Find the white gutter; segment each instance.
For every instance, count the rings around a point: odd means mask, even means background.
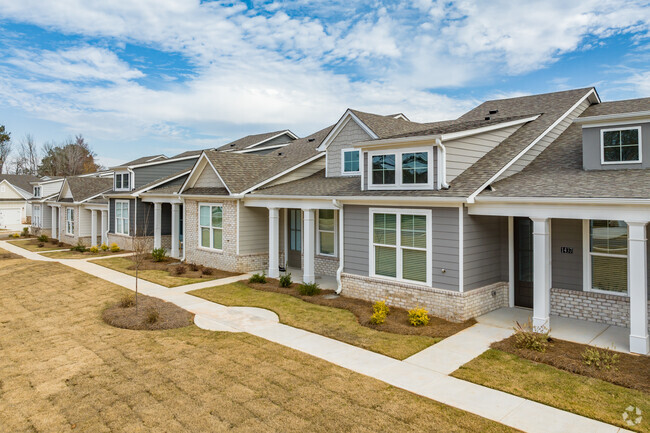
[[[551,197],[492,197],[480,196],[476,198],[475,202],[506,203],[528,203],[551,204],[573,204],[577,203],[590,204],[599,204],[630,205],[650,205],[650,199],[639,199],[631,198],[627,199],[623,198],[579,198],[559,197],[555,198]]]
[[[441,138],[436,138],[436,145],[439,149],[438,154],[438,184],[440,189],[448,189],[449,185],[446,179],[446,147],[442,143]]]
[[[465,202],[464,197],[451,197],[429,196],[416,195],[410,196],[369,196],[340,196],[335,200],[344,201],[355,201],[359,202],[366,201],[373,203],[380,202],[412,202],[416,201],[422,203],[422,205],[428,204],[445,203],[459,204]],[[295,200],[316,200],[331,201],[333,196],[317,196],[295,195],[276,195],[248,194],[246,198],[251,200],[260,199]],[[403,192],[395,190],[396,194]],[[232,196],[223,198],[234,198]]]
[[[341,202],[336,199],[332,200],[333,205],[339,209],[338,222],[339,220],[339,243],[338,247],[339,259],[339,266],[336,273],[337,287],[336,294],[340,294],[342,290],[341,274],[342,274],[344,266],[344,212],[343,206]]]

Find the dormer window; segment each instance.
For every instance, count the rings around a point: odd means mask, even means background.
[[[39,186],[35,186],[34,189],[34,196],[38,198],[42,197],[41,196],[41,187]]]
[[[369,176],[369,189],[433,189],[432,165],[433,161],[431,148],[418,148],[416,149],[403,149],[392,151],[373,151],[369,152],[370,159]]]
[[[127,173],[116,173],[114,176],[115,182],[114,189],[117,191],[122,190],[126,190],[126,191],[130,190],[130,175],[127,171]]]
[[[342,174],[346,175],[359,174],[360,172],[360,151],[355,149],[342,149]]]
[[[603,164],[614,164],[637,163],[641,162],[641,127],[634,127],[632,128],[627,128],[605,129],[601,130],[601,156]]]

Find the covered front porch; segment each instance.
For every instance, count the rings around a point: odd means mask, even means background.
[[[170,257],[178,259],[182,257],[183,239],[183,204],[178,194],[143,194],[141,197],[142,203],[153,207],[153,224],[145,221],[147,231],[152,229],[153,233],[153,248],[156,249],[164,247],[168,249]]]

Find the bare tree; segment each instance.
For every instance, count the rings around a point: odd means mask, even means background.
[[[38,149],[35,144],[33,136],[30,134],[26,134],[24,138],[20,142],[20,146],[18,150],[18,155],[15,162],[16,166],[16,174],[29,174],[36,175],[39,165]]]
[[[138,313],[138,291],[139,271],[151,252],[151,247],[149,238],[145,230],[149,227],[148,223],[149,219],[149,212],[147,211],[144,220],[144,224],[141,230],[138,230],[138,226],[134,226],[132,231],[131,240],[132,253],[131,258],[135,271],[135,297],[136,317]]]
[[[38,170],[39,175],[58,176],[73,176],[81,174],[92,173],[100,170],[101,166],[94,161],[96,154],[91,150],[90,146],[81,135],[77,135],[74,140],[69,138],[63,143],[59,145],[48,143],[43,146],[43,157]]]
[[[5,167],[8,167],[8,159],[12,148],[11,144],[10,133],[6,131],[5,126],[0,124],[0,175],[4,172]]]

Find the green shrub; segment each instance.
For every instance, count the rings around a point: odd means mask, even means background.
[[[14,238],[19,238],[20,236],[20,234],[18,233],[13,233],[11,236]]]
[[[135,300],[134,296],[129,294],[130,295],[125,295],[121,298],[119,302],[119,306],[122,308],[126,308],[133,307],[135,304]]]
[[[109,250],[109,248],[107,244],[103,243],[102,243],[100,247],[101,250],[104,251],[104,252]]]
[[[418,307],[408,311],[409,321],[411,325],[416,327],[419,326],[423,326],[428,324],[430,319],[429,318],[427,309],[422,308]]]
[[[387,316],[390,312],[390,310],[388,306],[384,300],[380,301],[378,301],[373,304],[373,312],[375,313],[380,312],[384,314],[384,316]]]
[[[96,246],[91,246],[89,249],[90,252],[94,254],[98,253],[99,252],[99,248]]]
[[[70,248],[71,251],[76,251],[82,253],[88,250],[87,249],[80,241],[76,245]]]
[[[22,229],[21,236],[26,237],[29,235],[29,228],[27,227],[25,227]]]
[[[158,311],[152,308],[147,312],[146,321],[149,324],[153,324],[159,321],[160,316]]]
[[[300,285],[299,284],[298,291],[299,293],[304,296],[312,296],[317,295],[322,291],[317,283],[304,283]]]
[[[291,274],[292,273],[290,273],[280,276],[279,281],[279,286],[285,288],[286,288],[290,287],[292,283]]]
[[[113,252],[118,252],[120,251],[120,247],[115,243],[111,243],[110,247],[110,251]]]
[[[48,242],[49,240],[48,236],[44,234],[41,235],[37,237],[38,241],[44,243]]]
[[[546,329],[546,327],[536,327],[532,324],[532,320],[529,318],[527,322],[523,324],[517,322],[514,328],[515,347],[522,349],[526,349],[541,352],[545,352],[549,344],[550,336],[550,329]]]
[[[370,319],[370,323],[377,325],[383,324],[385,321],[387,314],[384,310],[375,310]]]
[[[265,273],[261,273],[261,274],[256,273],[251,276],[248,281],[250,283],[258,283],[263,284],[267,282],[266,278]]]
[[[156,262],[160,262],[164,261],[166,256],[167,252],[165,248],[161,247],[162,248],[154,248],[151,253],[153,261]]]
[[[605,370],[618,369],[614,366],[619,362],[619,354],[615,353],[609,349],[604,349],[600,350],[594,347],[587,347],[582,354],[583,361],[585,365],[594,367],[599,370]]]

